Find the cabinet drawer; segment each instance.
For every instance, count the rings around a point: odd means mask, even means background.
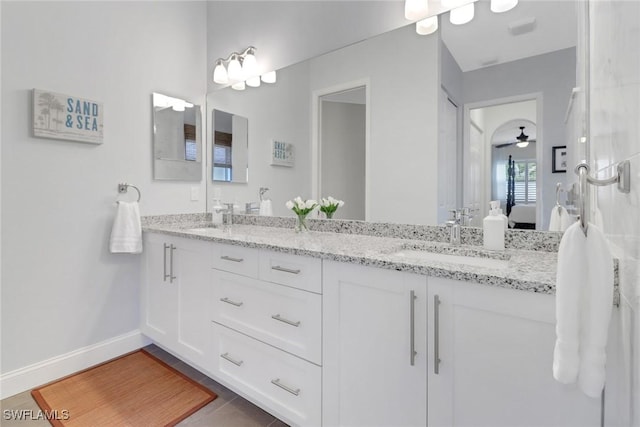
[[[213,268],[255,278],[258,277],[258,259],[259,251],[255,249],[232,245],[216,244],[212,250],[213,258],[212,262]]]
[[[263,280],[317,293],[322,293],[321,277],[322,267],[322,263],[320,259],[296,255],[287,254],[264,250],[260,252],[260,260],[259,277]]]
[[[213,359],[214,371],[222,381],[237,389],[269,410],[274,415],[291,424],[307,426],[321,426],[321,368],[315,365],[220,325],[212,322],[213,334]]]
[[[214,276],[212,320],[320,365],[321,363],[321,295],[233,274],[214,270]]]

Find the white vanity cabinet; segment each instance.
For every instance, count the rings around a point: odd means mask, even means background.
[[[420,275],[328,261],[323,263],[323,426],[425,426],[427,422],[427,278]]]
[[[211,267],[210,244],[196,240],[173,237],[160,234],[146,233],[144,237],[143,276],[141,291],[141,329],[144,334],[181,357],[203,369],[207,369],[210,342],[209,327],[209,307],[211,287]]]
[[[586,397],[573,386],[564,386],[552,378],[552,364],[555,339],[555,305],[553,296],[429,277],[428,282],[429,317],[427,321],[429,356],[428,385],[429,427],[446,426],[581,426],[600,426],[600,400]]]
[[[321,372],[322,302],[321,269],[322,261],[318,259],[230,245],[214,244],[212,249],[213,263],[213,283],[211,299],[211,332],[212,338],[211,371],[215,378],[250,399],[281,419],[294,425],[321,426]]]

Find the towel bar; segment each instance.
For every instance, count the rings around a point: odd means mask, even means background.
[[[140,202],[141,197],[141,193],[139,189],[136,186],[125,183],[119,183],[118,186],[118,193],[127,193],[129,187],[133,188],[137,191],[138,195],[137,202]]]
[[[588,183],[598,186],[604,186],[616,183],[619,191],[623,193],[630,193],[630,161],[626,160],[618,163],[615,176],[605,179],[598,179],[589,175],[590,169],[589,165],[584,161],[578,164],[575,169],[575,173],[579,175],[579,195],[580,193],[579,207],[581,227],[585,236],[587,235],[588,221],[587,210],[589,206],[589,194],[587,186]]]

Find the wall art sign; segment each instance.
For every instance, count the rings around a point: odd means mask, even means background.
[[[566,173],[567,169],[567,151],[566,146],[553,146],[552,149],[552,173]]]
[[[273,139],[272,142],[272,148],[271,152],[272,154],[271,165],[280,166],[293,167],[294,163],[294,154],[293,145],[291,144]]]
[[[33,89],[33,132],[35,137],[40,137],[98,144],[103,144],[103,104],[98,102],[74,96],[55,93],[37,89]]]

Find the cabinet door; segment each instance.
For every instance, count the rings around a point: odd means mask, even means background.
[[[174,302],[177,306],[177,331],[175,351],[188,360],[201,367],[207,369],[207,359],[210,343],[210,313],[212,279],[211,256],[211,244],[187,239],[175,239],[174,262],[175,275],[174,284],[177,284],[177,298]]]
[[[176,281],[166,276],[170,273],[171,251],[171,242],[161,235],[150,234],[145,236],[144,245],[144,263],[141,298],[141,329],[145,334],[158,343],[168,347],[175,342],[177,331],[177,307],[176,303],[178,290]]]
[[[555,338],[555,301],[553,296],[460,282],[430,277],[429,282],[429,309],[428,332],[430,348],[429,357],[429,426],[571,426],[594,426],[600,423],[600,400],[586,397],[573,386],[564,386],[552,378],[552,363]],[[436,358],[440,359],[436,372]]]
[[[331,426],[347,425],[378,426],[424,426],[427,420],[426,407],[427,376],[426,369],[426,277],[406,273],[324,261],[323,306],[323,424]]]

